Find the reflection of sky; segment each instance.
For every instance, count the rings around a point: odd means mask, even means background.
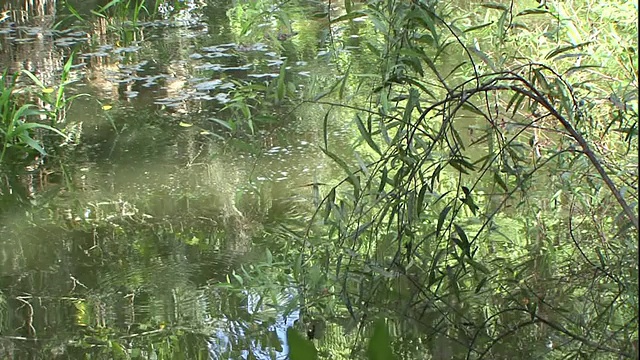
[[[275,360],[287,360],[288,346],[286,335],[287,328],[293,326],[294,322],[299,318],[299,310],[296,309],[285,317],[281,312],[276,315],[277,319],[273,325],[269,326],[268,330],[275,332],[282,346],[282,351],[275,351],[275,349],[268,347],[264,347],[257,341],[253,339],[250,342],[250,349],[243,349],[241,352],[242,359],[248,359],[251,353],[256,360],[270,360],[274,359],[273,354],[275,353]],[[238,321],[234,321],[226,318],[221,321],[219,328],[209,341],[209,351],[211,358],[216,360],[231,359],[229,356],[233,351],[233,345],[230,337],[241,338],[245,335],[244,329],[245,325]],[[255,307],[259,300],[258,294],[247,293],[247,313],[252,314]],[[292,301],[293,295],[289,293],[285,293],[278,305],[285,305],[287,301]]]

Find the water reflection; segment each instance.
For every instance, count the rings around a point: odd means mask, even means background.
[[[263,260],[264,248],[281,249],[283,240],[276,236],[282,225],[302,224],[309,217],[318,193],[307,184],[331,181],[337,168],[317,150],[322,141],[322,106],[308,106],[291,109],[284,100],[269,98],[269,83],[279,76],[287,58],[287,89],[295,96],[312,71],[326,72],[333,82],[329,66],[315,57],[316,39],[302,33],[284,43],[264,35],[241,39],[234,35],[223,8],[190,8],[176,21],[140,22],[138,28],[126,27],[116,32],[100,21],[93,30],[76,27],[56,30],[26,22],[0,23],[0,63],[14,70],[27,63],[48,84],[56,84],[61,66],[72,50],[77,51],[69,92],[90,93],[92,99],[78,98],[67,111],[68,132],[75,128],[75,141],[54,151],[46,163],[47,177],[38,172],[3,175],[0,239],[0,324],[4,338],[0,339],[0,358],[74,358],[90,356],[113,358],[122,351],[132,358],[174,357],[228,359],[244,358],[285,359],[287,352],[286,331],[300,316],[299,310],[283,311],[296,296],[288,289],[273,305],[261,300],[257,291],[241,290],[230,275],[242,266]],[[226,106],[240,95],[245,97],[254,122],[252,132],[233,131],[230,122],[236,114]],[[340,125],[329,141],[344,142]]]
[[[236,338],[250,338],[249,349],[241,349],[240,353],[241,359],[273,360],[271,359],[282,360],[287,359],[288,354],[287,329],[294,326],[294,323],[300,318],[300,311],[296,309],[288,314],[276,311],[272,309],[273,316],[268,321],[258,320],[254,320],[256,324],[262,325],[267,324],[267,332],[275,334],[276,339],[269,339],[268,336],[264,342],[248,335],[246,329],[249,324],[239,322],[224,318],[225,327],[226,331],[219,329],[211,339],[209,343],[210,352],[213,359],[235,359],[229,355],[233,353],[234,342],[230,337],[231,333]],[[247,291],[245,293],[247,297],[247,303],[246,310],[249,315],[255,315],[258,310],[263,313],[260,317],[264,316],[266,306],[258,306],[261,302],[260,296],[254,293]],[[290,290],[285,292],[277,306],[286,307],[288,301],[293,301],[293,295]]]

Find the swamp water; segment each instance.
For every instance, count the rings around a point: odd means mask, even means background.
[[[295,97],[311,87],[310,72],[326,74],[327,84],[336,80],[328,57],[305,44],[319,41],[304,34],[282,42],[269,34],[270,23],[261,24],[265,34],[239,44],[236,27],[243,25],[226,18],[231,4],[223,1],[203,8],[187,7],[167,20],[117,30],[106,23],[65,28],[68,18],[59,4],[44,8],[32,18],[6,19],[0,25],[0,65],[12,71],[27,68],[47,84],[58,85],[62,67],[75,50],[68,93],[90,95],[73,100],[64,120],[72,140],[52,152],[46,163],[25,172],[2,174],[0,216],[0,359],[132,358],[185,359],[284,358],[287,350],[285,330],[299,317],[297,309],[279,309],[294,295],[291,289],[273,289],[280,294],[274,305],[238,285],[234,274],[284,248],[282,229],[301,227],[310,217],[318,196],[316,182],[332,183],[342,173],[321,153],[324,109],[316,104],[293,108],[273,94],[279,89],[264,86],[284,74],[286,91]],[[345,128],[335,127],[331,142],[348,144]],[[285,277],[275,266],[265,269],[265,277]],[[23,11],[8,4],[4,14],[13,16]],[[311,4],[289,10],[304,13]]]

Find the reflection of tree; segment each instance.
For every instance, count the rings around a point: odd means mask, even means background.
[[[61,68],[64,61],[52,42],[47,39],[51,34],[51,30],[55,22],[56,10],[56,1],[31,1],[9,0],[3,2],[0,11],[4,11],[9,17],[0,26],[8,35],[0,35],[0,64],[4,64],[11,73],[24,69],[34,72],[44,83],[51,83],[55,78],[55,71]]]

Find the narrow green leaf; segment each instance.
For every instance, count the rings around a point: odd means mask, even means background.
[[[485,113],[476,106],[473,104],[467,101],[464,101],[466,102],[462,103],[461,108],[474,114],[479,115],[484,117],[485,115]]]
[[[424,208],[424,201],[425,195],[426,193],[429,189],[427,185],[423,185],[418,194],[417,203],[418,216],[419,216]]]
[[[419,105],[419,93],[415,88],[411,88],[409,91],[409,98],[405,107],[405,110],[403,116],[403,122],[408,125],[411,121],[411,114],[415,108]]]
[[[548,10],[543,8],[535,8],[531,9],[527,9],[522,11],[515,15],[517,16],[522,16],[536,14],[550,14],[552,13]]]
[[[605,269],[607,268],[605,259],[600,248],[596,247],[596,251],[599,261],[600,261],[601,269]]]
[[[469,50],[473,53],[477,55],[485,64],[489,66],[490,69],[497,72],[497,70],[495,64],[488,55],[475,46],[469,46],[468,49]]]
[[[328,149],[328,140],[329,136],[328,125],[328,119],[330,112],[330,110],[326,112],[323,119],[323,132],[324,148],[327,149]]]
[[[490,26],[494,24],[493,20],[492,22],[479,25],[473,26],[463,30],[464,33],[473,32],[471,31],[477,30]]]
[[[475,294],[477,294],[479,293],[486,282],[487,281],[487,277],[483,277],[479,283],[476,287],[474,291]]]
[[[377,144],[376,144],[372,138],[370,130],[366,128],[359,115],[360,114],[356,114],[355,120],[361,135],[367,143],[374,151],[380,155],[382,155],[382,153]]]
[[[233,277],[239,282],[240,286],[243,286],[244,280],[243,282],[243,278],[239,275],[235,273],[235,270],[232,274]]]
[[[508,10],[508,6],[504,4],[496,3],[481,3],[480,6],[487,8],[499,10],[506,11]]]
[[[322,151],[333,160],[346,172],[348,177],[348,181],[354,186],[354,196],[358,199],[361,188],[360,190],[360,181],[350,169],[348,165],[338,156],[327,149],[321,148]]]
[[[361,11],[353,11],[351,12],[346,14],[338,17],[332,20],[330,24],[333,24],[344,21],[351,20],[362,17],[366,16],[366,13],[365,13]]]
[[[40,128],[48,130],[53,132],[65,138],[66,140],[66,135],[57,129],[45,124],[35,123],[26,123],[16,127],[15,132],[21,132],[30,129],[36,128]]]
[[[543,92],[548,93],[550,89],[550,87],[546,79],[546,78],[539,69],[535,69],[537,70],[534,70],[534,84],[537,84]]]
[[[582,47],[583,46],[588,45],[592,43],[591,41],[587,41],[579,44],[573,45],[560,46],[553,50],[548,53],[545,57],[545,59],[550,59],[558,55],[571,50]]]
[[[84,20],[77,10],[68,3],[68,2],[69,1],[65,2],[65,6],[73,16],[77,19],[81,21],[85,21]]]
[[[436,237],[439,238],[441,233],[442,227],[447,216],[449,211],[451,210],[451,206],[446,206],[443,210],[439,215],[439,216],[436,229]]]
[[[276,98],[278,102],[280,102],[284,100],[285,96],[286,83],[285,81],[286,77],[286,73],[287,61],[285,60],[283,64],[281,66],[280,71],[277,82],[277,93]]]
[[[469,257],[464,260],[465,262],[469,264],[474,268],[485,274],[489,274],[490,270],[485,266]],[[476,293],[478,292],[481,286],[485,283],[486,279],[486,277],[476,288]]]
[[[207,120],[214,122],[228,129],[229,130],[233,130],[232,126],[229,123],[229,122],[219,119],[215,118],[208,118]]]
[[[266,255],[266,260],[268,265],[272,265],[273,261],[273,256],[269,249],[267,248],[265,249]]]
[[[434,257],[430,266],[429,274],[427,284],[427,288],[430,288],[437,280],[436,273],[438,266],[437,268],[440,258],[446,253],[445,249],[440,249],[436,254]]]
[[[496,183],[506,192],[508,192],[508,188],[506,184],[502,179],[500,175],[496,172],[494,172],[493,176]]]
[[[34,74],[27,70],[22,70],[21,72],[28,76],[37,86],[44,89],[46,87],[43,82],[34,75]]]
[[[47,154],[42,146],[28,135],[27,133],[23,133],[17,136],[19,137],[20,141],[26,144],[33,149],[39,152],[41,155],[46,156]]]
[[[343,99],[347,83],[347,80],[349,77],[350,70],[351,64],[350,64],[345,73],[342,77],[340,84],[339,92],[338,93],[339,99]]]
[[[513,105],[513,109],[512,116],[514,116],[515,117],[517,112],[520,108],[522,104],[526,98],[525,96],[521,96],[516,102],[514,106]]]
[[[455,224],[454,223],[454,227],[457,234],[460,238],[461,244],[461,248],[467,256],[467,257],[471,258],[470,246],[467,235],[464,231],[459,225]]]
[[[450,165],[457,170],[464,174],[469,174],[465,168],[467,168],[471,170],[474,170],[472,165],[464,160],[460,158],[455,158],[448,161],[449,165]]]

